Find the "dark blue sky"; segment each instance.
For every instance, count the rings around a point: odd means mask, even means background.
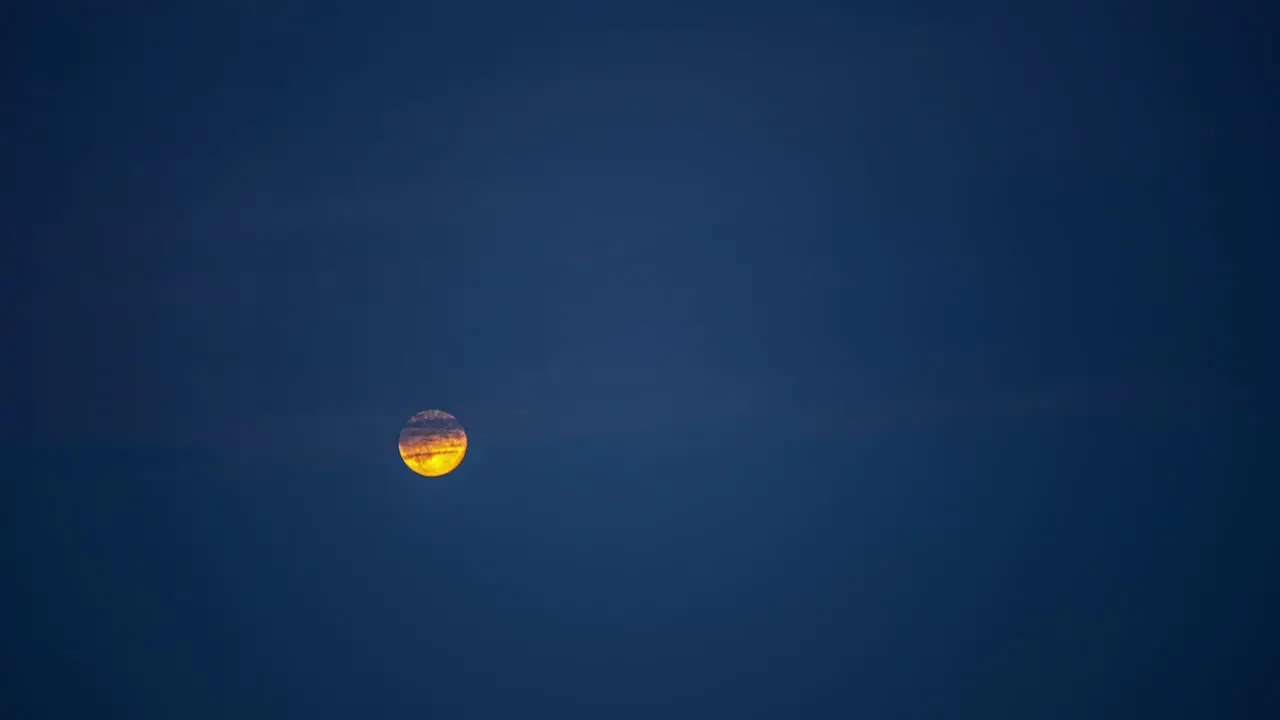
[[[1241,3],[1173,2],[1130,12],[1113,3],[312,2],[31,2],[5,10],[0,186],[6,394],[0,416],[5,463],[3,701],[13,718],[1005,718],[1264,717],[1280,709],[1276,507],[1277,353],[1271,311],[1279,234],[1277,54],[1266,16]],[[465,463],[444,479],[413,476],[395,452],[400,426],[416,411],[439,407],[458,415],[472,441]]]

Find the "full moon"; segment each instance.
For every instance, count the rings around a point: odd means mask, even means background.
[[[464,429],[453,415],[439,410],[428,410],[419,413],[410,418],[400,433],[399,442],[400,455],[407,466],[420,475],[428,477],[442,476],[454,470],[462,461],[467,449],[467,439]]]

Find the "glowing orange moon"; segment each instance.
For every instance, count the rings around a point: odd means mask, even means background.
[[[453,471],[462,461],[467,449],[467,439],[465,431],[453,415],[439,410],[428,410],[419,413],[410,418],[400,433],[399,444],[400,455],[407,466],[416,473],[428,477],[438,477]]]

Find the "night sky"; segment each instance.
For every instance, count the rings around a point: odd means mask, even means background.
[[[1280,381],[1273,287],[1280,255],[1280,53],[1265,4],[1072,2],[426,2],[29,0],[0,10],[0,293],[3,329],[0,717],[186,720],[190,718],[1015,719],[1280,717]],[[463,465],[442,479],[415,476],[398,457],[398,432],[411,415],[435,407],[456,414],[471,442]]]

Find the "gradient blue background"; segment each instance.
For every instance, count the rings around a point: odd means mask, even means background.
[[[2,715],[12,718],[1257,718],[1278,716],[1277,353],[1272,310],[1279,230],[1273,18],[1244,3],[1172,2],[1130,12],[1119,3],[310,2],[29,2],[5,9],[0,191],[4,314]],[[405,470],[394,448],[403,421],[433,406],[454,412],[469,430],[471,451],[454,475],[429,481]]]

